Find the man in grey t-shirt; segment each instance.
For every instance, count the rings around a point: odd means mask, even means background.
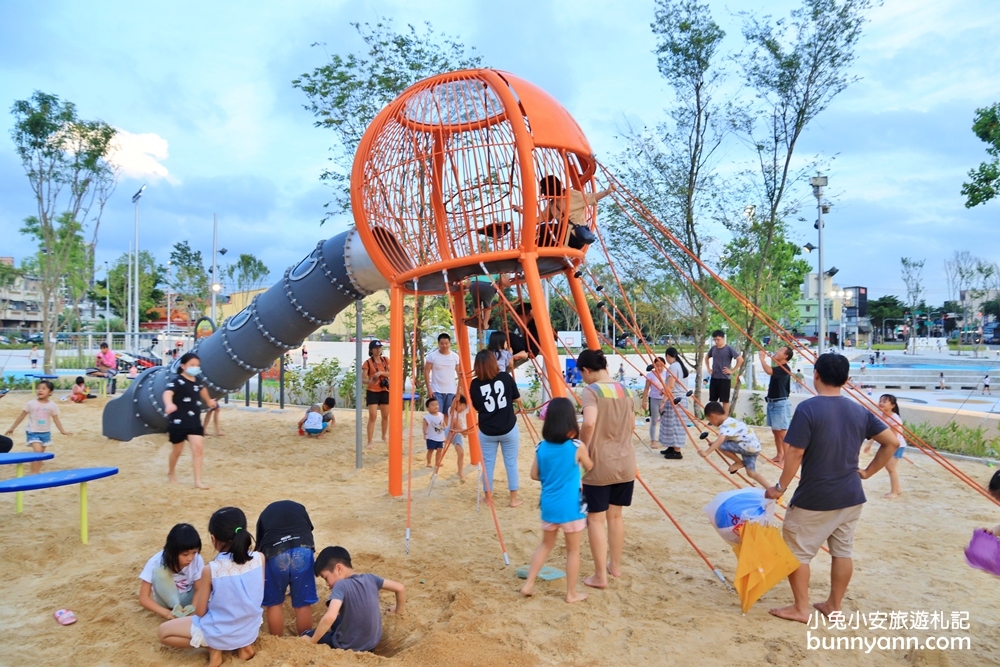
[[[801,477],[786,514],[783,526],[783,539],[801,565],[788,576],[794,599],[794,605],[770,610],[771,614],[785,619],[807,623],[814,607],[825,616],[841,611],[842,602],[853,571],[852,551],[855,528],[866,500],[861,481],[879,472],[893,455],[899,443],[895,433],[868,409],[841,394],[841,387],[847,382],[850,369],[848,358],[836,353],[819,355],[814,367],[814,384],[818,395],[799,404],[785,437],[787,447],[782,474],[777,484],[765,491],[768,499],[780,498],[801,466]],[[826,600],[809,606],[810,562],[825,541],[828,545],[832,560],[830,593]],[[859,469],[859,452],[864,439],[874,439],[882,447],[865,469]]]
[[[315,561],[315,575],[322,578],[331,589],[328,609],[317,625],[316,629],[303,634],[302,638],[313,643],[322,643],[334,648],[357,651],[371,651],[379,643],[382,633],[382,623],[379,596],[380,589],[395,592],[396,604],[389,609],[389,613],[403,613],[405,599],[405,587],[401,583],[385,579],[372,574],[356,574],[353,569],[349,552],[342,547],[324,547]]]
[[[712,334],[713,344],[705,354],[705,368],[710,371],[709,394],[709,401],[716,401],[723,404],[727,417],[730,409],[731,379],[734,368],[733,361],[735,360],[735,370],[739,370],[743,362],[743,356],[734,348],[726,343],[725,331],[715,330]]]

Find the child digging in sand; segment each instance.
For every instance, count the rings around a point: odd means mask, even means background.
[[[424,415],[423,426],[423,434],[427,445],[426,460],[427,467],[440,467],[442,461],[445,433],[447,426],[447,419],[444,414],[440,412],[440,406],[437,398],[431,397],[426,401],[425,406],[428,412]],[[435,459],[432,464],[432,455],[436,452]]]
[[[745,468],[748,475],[764,488],[770,487],[769,483],[756,469],[756,461],[761,449],[759,439],[746,424],[734,418],[727,418],[725,409],[721,403],[713,401],[705,405],[704,411],[707,421],[712,425],[719,428],[719,437],[701,454],[704,458],[719,449],[725,457],[733,462],[729,468],[730,475],[737,473],[741,468]]]
[[[315,575],[323,579],[331,589],[327,611],[320,620],[315,630],[306,631],[301,638],[314,644],[320,643],[335,648],[361,652],[373,650],[382,638],[382,623],[379,596],[381,589],[395,593],[396,604],[389,609],[389,613],[403,614],[405,601],[405,588],[403,584],[370,574],[358,574],[354,572],[350,554],[342,546],[325,547],[316,559]]]
[[[96,398],[94,394],[89,394],[84,377],[78,376],[75,381],[69,400],[75,403],[81,403],[88,399]]]
[[[10,436],[26,416],[28,419],[26,437],[28,446],[38,453],[43,453],[51,443],[51,423],[55,423],[62,435],[67,436],[72,434],[64,429],[59,418],[59,407],[49,399],[54,389],[53,383],[47,380],[43,380],[36,386],[36,399],[26,403],[22,411],[5,435]],[[41,470],[42,464],[41,460],[30,463],[31,474],[38,474]]]
[[[195,584],[194,605],[196,615],[167,621],[160,625],[158,633],[161,643],[174,648],[207,647],[209,651],[209,667],[221,667],[223,650],[236,651],[240,660],[248,660],[256,654],[252,645],[257,639],[263,616],[262,605],[264,590],[264,555],[251,551],[252,539],[247,529],[247,520],[242,510],[234,507],[225,507],[213,513],[208,526],[213,545],[219,553]]]
[[[309,410],[303,422],[303,429],[308,437],[319,437],[324,433],[327,427],[327,422],[323,422],[323,416],[321,410],[318,406],[314,405]]]
[[[577,440],[578,426],[574,405],[568,398],[555,398],[549,403],[542,431],[544,440],[537,446],[530,477],[542,483],[540,502],[543,534],[543,541],[533,554],[526,582],[520,591],[523,596],[531,596],[534,592],[535,581],[556,541],[560,529],[564,532],[567,553],[566,576],[567,586],[566,603],[583,601],[587,596],[576,591],[580,565],[580,545],[582,533],[587,527],[587,514],[581,503],[581,464],[586,471],[592,470],[593,463],[584,444]]]
[[[188,616],[194,612],[193,600],[196,582],[201,578],[204,567],[204,562],[200,553],[202,546],[200,535],[192,525],[183,523],[175,525],[169,532],[163,549],[148,560],[139,577],[142,582],[140,589],[139,600],[141,606],[169,620]]]

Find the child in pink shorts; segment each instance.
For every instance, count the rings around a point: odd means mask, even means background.
[[[567,557],[566,574],[567,586],[566,603],[572,603],[584,600],[587,596],[576,591],[580,565],[580,541],[587,524],[586,504],[582,502],[580,465],[588,472],[594,466],[586,447],[577,440],[578,428],[575,407],[568,398],[555,398],[549,403],[542,431],[544,440],[538,444],[530,478],[541,482],[542,488],[540,503],[543,534],[543,541],[533,554],[526,582],[520,591],[523,596],[533,595],[535,581],[555,543],[560,528],[565,536]]]

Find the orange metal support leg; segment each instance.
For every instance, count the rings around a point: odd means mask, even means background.
[[[522,267],[524,271],[525,281],[535,314],[535,321],[538,332],[540,350],[545,361],[545,370],[551,397],[566,397],[565,383],[559,363],[558,352],[554,338],[554,334],[545,304],[546,303],[537,264],[537,254],[532,252],[525,254],[522,260]]]
[[[468,329],[464,323],[466,317],[465,296],[465,291],[459,288],[449,293],[451,300],[453,318],[455,323],[455,331],[459,357],[460,357],[459,378],[460,385],[469,405],[467,420],[471,423],[474,413],[471,407],[471,401],[469,391],[469,385],[472,378],[471,356]],[[478,432],[474,429],[467,436],[471,465],[478,465],[481,461],[481,451],[478,439]]]
[[[402,474],[403,452],[402,440],[404,407],[403,403],[405,331],[404,312],[404,290],[395,284],[390,291],[390,382],[388,463],[389,483],[389,492],[391,496],[398,497],[402,495]]]
[[[576,268],[570,268],[565,273],[566,277],[569,284],[588,349],[596,350],[601,349],[601,343],[594,324],[583,286],[579,278],[575,277]]]

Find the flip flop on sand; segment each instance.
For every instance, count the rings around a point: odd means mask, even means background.
[[[195,612],[195,607],[192,605],[181,606],[180,604],[176,604],[172,610],[175,617],[179,618],[189,616]]]
[[[71,610],[61,609],[54,612],[54,617],[60,625],[67,626],[74,623],[78,620],[75,615]]]

